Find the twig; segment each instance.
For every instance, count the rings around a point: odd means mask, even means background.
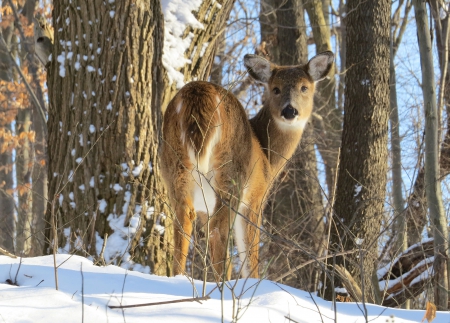
[[[54,266],[55,286],[56,290],[58,290],[58,268],[56,264],[56,256],[58,245],[58,238],[57,234],[56,221],[55,216],[56,218],[55,212],[56,194],[51,205],[52,209],[51,210],[51,226],[53,237],[53,250],[52,250]]]
[[[15,255],[0,247],[0,253],[10,257],[13,258],[17,258],[17,256],[15,256]]]
[[[129,305],[111,306],[107,306],[112,309],[117,309],[117,308],[121,309],[128,308],[142,307],[160,305],[177,303],[188,302],[197,302],[210,299],[209,295],[203,297],[189,298],[182,299],[170,301],[157,302]]]
[[[159,302],[130,305],[111,306],[107,306],[112,309],[117,308],[122,308],[120,309],[127,308],[141,307],[159,305],[176,303],[187,302],[195,302],[193,301],[199,302],[202,300],[206,300],[210,299],[210,296],[214,290],[218,288],[219,285],[216,285],[206,296],[200,297],[183,299],[170,301]]]
[[[103,265],[107,265],[106,264],[104,257],[104,252],[105,250],[108,237],[108,233],[105,233],[103,242],[101,251],[99,257],[99,261],[103,263]]]
[[[22,261],[22,259],[24,258],[20,257],[19,265],[17,270],[16,273],[14,280],[14,284],[18,285],[17,282],[17,277],[21,267]]]
[[[84,277],[82,267],[82,262],[80,265],[81,279],[82,287],[81,285],[82,302],[82,322],[84,322]]]
[[[325,256],[315,258],[307,261],[293,268],[286,273],[274,279],[272,280],[276,282],[277,282],[282,279],[298,270],[299,269],[312,263],[330,258],[334,256],[340,256],[354,253],[360,251],[358,250],[349,250],[351,251],[340,252],[333,254]]]

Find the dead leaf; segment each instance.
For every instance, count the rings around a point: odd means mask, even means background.
[[[425,318],[426,319],[428,323],[430,323],[435,319],[436,315],[436,307],[433,303],[429,302],[427,302],[426,307],[426,311],[424,316],[421,322],[424,322]]]

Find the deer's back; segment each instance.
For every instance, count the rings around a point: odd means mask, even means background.
[[[164,177],[176,180],[177,173],[173,173],[173,169],[178,169],[179,173],[187,169],[193,172],[193,178],[198,177],[200,173],[215,186],[229,186],[232,182],[244,185],[249,181],[251,176],[261,173],[267,175],[267,171],[260,172],[261,162],[266,167],[267,161],[253,132],[244,109],[237,99],[224,88],[207,82],[198,81],[190,83],[184,86],[170,103],[165,113],[163,122],[162,165],[163,173],[166,169]],[[194,182],[199,180],[195,178]]]

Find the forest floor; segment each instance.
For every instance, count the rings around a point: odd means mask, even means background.
[[[331,303],[309,293],[266,280],[244,279],[228,282],[222,294],[215,283],[206,283],[205,290],[210,298],[205,300],[192,301],[192,297],[202,297],[203,283],[181,276],[168,278],[131,271],[112,265],[104,267],[94,266],[90,260],[77,256],[57,255],[59,289],[55,290],[55,276],[52,256],[16,259],[0,255],[0,323],[32,322],[36,323],[59,322],[69,323],[74,322],[137,322],[236,322],[300,322],[304,323],[321,322],[366,322],[365,313],[369,322],[393,322],[397,323],[421,322],[425,312],[421,310],[407,310],[388,308],[369,304],[345,303],[337,303],[335,312]],[[112,308],[108,306],[127,305],[170,301],[183,300],[182,302],[121,309]],[[433,323],[450,322],[450,312],[438,312]]]

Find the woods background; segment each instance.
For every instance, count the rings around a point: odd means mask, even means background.
[[[264,88],[249,78],[241,61],[245,53],[256,53],[280,65],[304,64],[308,58],[327,49],[336,52],[336,64],[328,79],[318,84],[314,112],[296,153],[270,193],[263,220],[260,269],[266,278],[309,291],[330,299],[363,301],[392,306],[423,308],[426,300],[435,303],[439,309],[448,309],[448,222],[450,154],[450,100],[448,52],[449,44],[448,2],[436,0],[369,0],[284,0],[237,1],[231,0],[158,0],[62,1],[6,0],[1,2],[0,74],[0,251],[28,258],[56,252],[84,255],[99,265],[112,264],[157,275],[172,275],[172,215],[159,174],[158,150],[163,112],[169,101],[183,84],[193,80],[210,80],[235,93],[251,116],[262,106]],[[205,234],[199,226],[194,237],[187,274],[201,280],[205,271]]]

